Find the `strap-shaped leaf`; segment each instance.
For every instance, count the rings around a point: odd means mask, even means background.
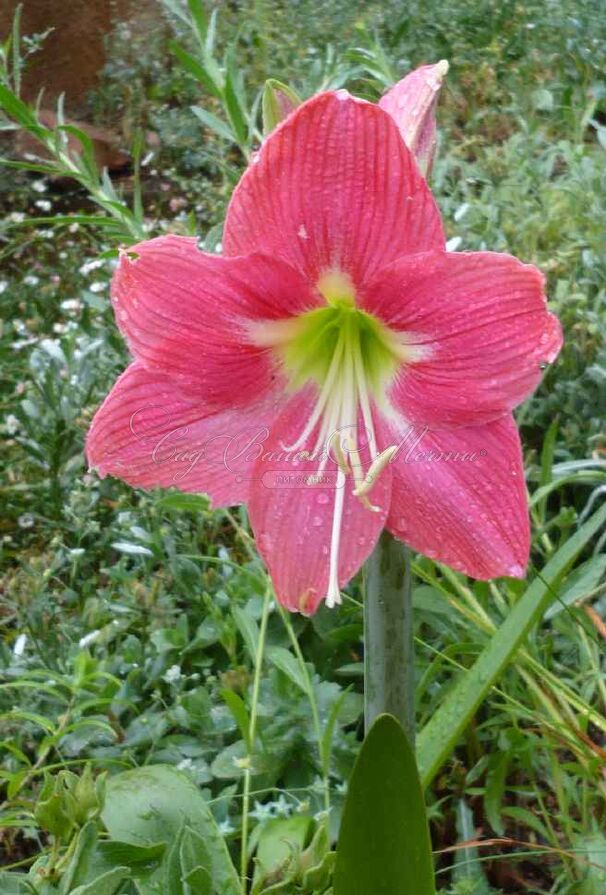
[[[392,715],[379,715],[368,733],[356,762],[350,783],[340,832],[334,880],[334,895],[435,895],[434,872],[424,799],[413,752],[401,725]]]
[[[424,785],[428,785],[451,753],[456,743],[490,689],[513,658],[534,624],[540,620],[554,598],[554,592],[563,576],[595,533],[600,531],[606,522],[606,505],[591,517],[557,552],[549,561],[541,574],[536,576],[471,668],[463,673],[440,707],[418,736],[417,751],[419,770]]]

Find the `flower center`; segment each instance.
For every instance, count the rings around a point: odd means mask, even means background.
[[[359,309],[355,303],[355,291],[350,279],[340,271],[330,271],[322,276],[316,285],[328,304],[287,320],[268,321],[255,325],[251,335],[257,344],[272,348],[280,359],[293,392],[314,381],[317,389],[315,405],[295,444],[282,446],[287,451],[307,451],[310,458],[319,460],[319,473],[323,472],[329,459],[336,461],[337,471],[330,551],[329,585],[326,600],[328,607],[341,602],[338,578],[338,560],[347,478],[353,479],[353,493],[370,512],[381,510],[370,502],[369,494],[378,477],[395,452],[395,446],[378,453],[371,404],[380,406],[387,401],[387,389],[401,364],[414,358],[415,347],[407,345],[405,334],[394,332],[373,316]],[[367,447],[371,460],[364,469],[360,451]],[[358,423],[363,425],[366,437],[359,446]],[[317,428],[318,433],[310,451],[308,441]]]

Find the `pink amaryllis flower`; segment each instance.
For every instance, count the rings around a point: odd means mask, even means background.
[[[340,601],[340,590],[366,560],[384,526],[413,548],[474,577],[523,576],[529,553],[529,526],[520,442],[511,411],[538,385],[543,365],[554,360],[562,343],[559,323],[546,309],[542,273],[508,255],[488,252],[448,254],[437,206],[391,113],[339,91],[322,93],[302,104],[271,134],[237,186],[228,209],[222,257],[200,252],[195,239],[168,235],[141,243],[122,255],[111,289],[117,321],[134,357],[95,416],[86,444],[90,465],[141,488],[175,486],[185,491],[208,493],[216,506],[246,503],[260,553],[268,566],[279,601],[290,608],[310,615],[324,598],[330,607]]]

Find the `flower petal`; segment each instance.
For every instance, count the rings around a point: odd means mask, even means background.
[[[112,284],[112,295],[117,321],[137,359],[149,369],[158,371],[175,379],[181,390],[218,408],[243,404],[273,388],[277,370],[271,354],[253,343],[248,328],[251,321],[288,317],[314,307],[320,301],[303,278],[282,261],[256,255],[245,258],[224,258],[199,251],[195,239],[170,235],[138,244],[122,256]]]
[[[378,105],[392,116],[406,144],[414,155],[421,171],[425,177],[431,167],[436,145],[435,109],[443,79],[448,71],[448,61],[442,60],[436,64],[421,66],[410,73],[391,88],[379,101]]]
[[[310,389],[294,397],[273,426],[264,453],[259,459],[249,501],[249,511],[258,549],[268,567],[278,599],[287,608],[309,615],[315,612],[328,591],[332,533],[338,477],[336,464],[330,460],[319,483],[310,483],[310,477],[318,473],[318,461],[302,459],[297,452],[287,452],[284,447],[295,443],[312,411],[313,403]],[[351,579],[371,552],[384,525],[389,507],[392,471],[388,468],[380,475],[370,495],[372,501],[379,509],[377,513],[367,509],[353,493],[353,481],[349,475],[344,485],[342,525],[338,560],[338,578],[341,588]],[[305,447],[313,451],[315,432]],[[366,451],[362,451],[362,461],[368,466]]]
[[[471,425],[497,418],[523,401],[540,382],[543,365],[554,361],[563,342],[558,320],[547,310],[543,276],[539,270],[505,254],[482,252],[478,253],[429,253],[399,260],[381,273],[361,296],[362,307],[396,330],[405,333],[404,340],[411,353],[411,361],[402,370],[391,389],[390,399],[397,409],[412,422],[431,425]]]
[[[399,444],[400,448],[393,462],[393,484],[391,505],[387,526],[392,533],[418,551],[472,577],[484,580],[501,576],[524,577],[529,555],[529,517],[519,434],[512,416],[508,415],[496,421],[477,427],[436,431],[422,429],[385,427],[381,435],[386,442]]]
[[[204,492],[210,495],[215,505],[231,505],[247,501],[251,476],[261,440],[267,437],[267,431],[280,407],[270,397],[243,408],[213,413],[201,404],[185,397],[170,379],[135,362],[119,378],[95,416],[87,436],[86,451],[89,464],[97,469],[101,477],[112,475],[140,488],[173,487],[186,492]]]
[[[226,255],[241,255],[257,251],[282,258],[316,283],[322,273],[334,269],[346,272],[357,286],[379,269],[404,254],[444,248],[444,237],[439,212],[428,188],[390,116],[375,105],[351,97],[346,91],[321,93],[300,106],[265,141],[255,161],[240,180],[229,205],[223,243]]]

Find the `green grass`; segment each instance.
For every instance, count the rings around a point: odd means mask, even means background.
[[[103,85],[90,104],[96,115],[158,132],[161,145],[141,169],[142,215],[114,215],[85,183],[0,168],[2,301],[2,560],[0,724],[3,736],[0,840],[4,866],[28,865],[52,844],[36,807],[46,772],[79,771],[90,761],[97,772],[163,761],[183,768],[204,791],[235,857],[240,853],[243,804],[251,806],[248,826],[253,847],[272,816],[315,816],[330,798],[334,834],[361,733],[362,615],[357,581],[342,610],[322,610],[310,621],[269,611],[263,660],[257,649],[265,615],[266,574],[251,545],[245,512],[210,511],[204,497],[135,492],[115,480],[100,481],[85,469],[82,446],[88,422],[127,358],[109,307],[107,288],[116,247],[143,219],[150,232],[207,233],[218,224],[260,124],[253,104],[266,76],[278,77],[305,95],[341,83],[372,99],[407,67],[447,56],[452,66],[439,108],[440,154],[431,179],[451,238],[459,248],[510,251],[546,271],[551,304],[564,323],[566,346],[535,396],[519,410],[533,519],[533,574],[543,569],[604,499],[606,484],[606,266],[602,247],[606,225],[606,16],[597,0],[560,3],[448,2],[368,4],[362,12],[336,0],[326,4],[254,2],[220,12],[215,56],[235,45],[238,106],[232,114],[176,60],[161,29],[145,46],[118,33]],[[554,589],[551,608],[491,690],[435,775],[427,793],[440,886],[456,895],[496,892],[562,895],[600,895],[606,885],[606,843],[604,624],[606,601],[604,537],[597,533]],[[474,583],[419,556],[415,564],[417,720],[426,724],[519,601],[525,584]],[[176,43],[197,54],[195,35],[166,5]],[[227,140],[190,112],[193,103],[216,116],[234,137]],[[322,730],[338,710],[332,744],[322,743]],[[258,737],[251,768],[246,760],[251,724]],[[118,185],[129,203],[137,192],[128,178]]]

